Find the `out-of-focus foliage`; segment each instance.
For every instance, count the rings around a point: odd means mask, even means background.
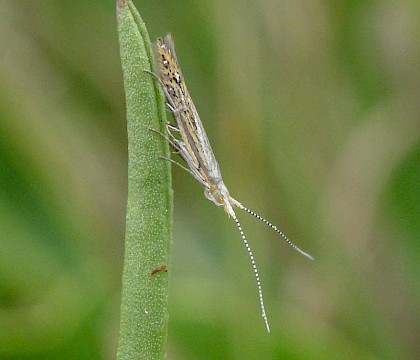
[[[273,333],[267,335],[261,318],[252,270],[234,223],[203,196],[201,186],[186,173],[174,167],[175,225],[171,273],[169,359],[419,359],[419,285],[420,151],[420,17],[417,2],[297,1],[202,1],[135,1],[153,37],[173,32],[178,55],[189,89],[209,136],[231,194],[247,206],[271,220],[299,246],[316,257],[315,263],[305,260],[268,229],[245,214],[238,214],[256,256]],[[115,357],[123,250],[127,167],[125,106],[115,20],[115,4],[111,1],[18,0],[0,3],[0,46],[0,359],[111,359]]]

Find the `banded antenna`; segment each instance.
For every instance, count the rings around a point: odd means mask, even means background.
[[[270,328],[267,315],[265,309],[262,288],[260,278],[254,257],[252,250],[246,237],[244,233],[241,225],[239,221],[236,216],[232,216],[235,222],[239,231],[243,242],[245,246],[249,256],[256,280],[259,297],[260,306],[262,313],[263,318],[268,332],[270,332]],[[261,221],[275,231],[294,249],[309,259],[314,260],[312,256],[303,251],[291,242],[285,234],[280,231],[277,227],[264,218],[254,212],[240,203],[235,201],[234,205],[245,211]]]
[[[315,259],[310,255],[305,252],[292,243],[286,235],[282,232],[274,225],[264,218],[254,212],[248,208],[239,203],[238,204],[234,204],[242,210],[246,211],[247,212],[268,226],[276,232],[294,249],[306,257],[311,260]]]
[[[268,332],[270,333],[270,327],[268,321],[268,320],[265,309],[263,295],[262,288],[258,271],[254,257],[253,253],[244,233],[241,225],[236,216],[233,218],[237,226],[244,244],[248,253],[254,273],[257,284],[258,291],[259,295],[260,307],[261,307],[262,315]]]

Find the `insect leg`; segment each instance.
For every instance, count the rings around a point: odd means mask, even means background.
[[[164,157],[159,157],[160,159],[168,161],[175,164],[192,175],[195,176],[192,171],[181,164],[170,158]]]
[[[179,110],[177,110],[174,102],[170,94],[169,93],[167,88],[160,78],[155,74],[152,72],[148,70],[142,70],[152,76],[159,82],[160,86],[163,91],[168,102],[166,104],[170,110],[171,112],[176,113],[174,112],[179,112]]]
[[[187,164],[192,164],[193,162],[187,151],[185,149],[183,143],[175,138],[170,134],[172,136],[172,140],[159,131],[155,129],[150,128],[149,130],[154,132],[158,134],[164,138],[171,146],[175,151],[175,153],[179,155]],[[160,157],[161,159],[169,161],[177,165],[189,173],[200,182],[203,186],[207,188],[209,186],[198,171],[192,168],[188,168],[169,158],[164,157]]]
[[[168,138],[166,135],[155,129],[151,128],[149,128],[149,130],[158,134],[170,144],[172,148],[178,152],[181,150],[178,144],[177,143],[178,140],[174,138],[172,134],[168,132],[172,138],[173,139]]]
[[[181,131],[175,126],[174,126],[168,122],[166,126],[168,131],[172,131],[179,132]]]

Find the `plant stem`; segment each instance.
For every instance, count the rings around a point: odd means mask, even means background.
[[[170,271],[169,256],[172,220],[172,197],[170,167],[168,162],[158,159],[162,156],[169,157],[168,143],[149,129],[158,129],[163,132],[166,121],[164,103],[157,81],[144,70],[154,72],[153,55],[147,30],[139,14],[130,0],[117,0],[117,15],[120,49],[126,97],[128,144],[128,196],[126,222],[125,255],[124,263],[120,331],[117,355],[117,360],[136,359],[161,359],[165,357],[168,323],[168,271],[157,271],[152,275],[153,270],[163,265]]]

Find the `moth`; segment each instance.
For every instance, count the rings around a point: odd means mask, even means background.
[[[179,166],[191,174],[204,188],[204,196],[218,206],[222,206],[224,210],[235,222],[250,258],[257,284],[260,305],[264,321],[268,332],[270,332],[269,323],[265,309],[262,288],[258,271],[253,253],[233,208],[238,208],[252,215],[275,231],[291,246],[312,261],[313,257],[303,251],[296,246],[274,225],[242,204],[231,196],[223,180],[219,165],[215,157],[204,128],[187,88],[176,56],[174,43],[170,34],[164,38],[158,38],[155,49],[155,56],[158,69],[157,78],[166,97],[166,103],[174,118],[175,125],[168,123],[166,127],[166,134],[158,133],[166,139],[172,148],[174,153],[179,155],[185,162],[187,167],[169,158],[165,159]]]

